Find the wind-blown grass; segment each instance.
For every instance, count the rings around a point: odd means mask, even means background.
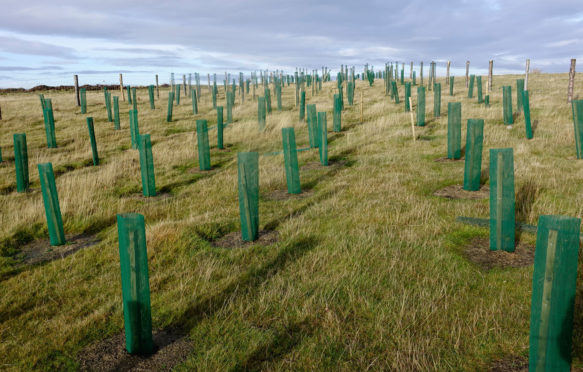
[[[108,123],[102,93],[88,92],[88,116],[93,116],[101,165],[93,168],[87,127],[71,92],[46,92],[53,102],[58,149],[47,149],[41,109],[37,94],[0,95],[3,117],[0,123],[0,145],[6,161],[0,164],[0,289],[0,367],[9,370],[75,369],[77,355],[88,345],[124,330],[115,213],[135,212],[145,214],[154,329],[175,326],[184,329],[193,340],[193,352],[178,370],[226,370],[249,369],[282,370],[484,370],[494,359],[528,355],[528,342],[532,267],[482,270],[463,257],[463,245],[476,236],[487,236],[487,230],[455,223],[456,216],[489,217],[488,200],[444,200],[431,194],[442,186],[463,182],[463,162],[440,163],[433,160],[446,156],[447,102],[462,101],[462,144],[467,118],[485,118],[483,170],[487,168],[489,148],[513,147],[517,198],[525,201],[518,210],[520,223],[536,224],[539,214],[583,215],[583,162],[576,160],[570,104],[566,103],[567,75],[531,74],[529,82],[532,119],[538,122],[533,141],[526,140],[522,115],[509,131],[502,123],[502,85],[513,85],[513,106],[517,76],[495,76],[490,109],[469,98],[461,77],[452,98],[442,77],[442,117],[433,119],[433,91],[426,91],[427,127],[416,129],[420,140],[411,142],[410,115],[384,95],[382,79],[372,86],[358,80],[353,108],[345,102],[342,134],[329,133],[329,154],[336,166],[300,171],[302,187],[314,193],[301,200],[271,200],[268,193],[286,188],[283,156],[260,156],[260,226],[280,232],[280,242],[268,247],[258,246],[228,250],[213,247],[210,241],[239,229],[236,151],[272,152],[281,150],[281,127],[294,126],[298,148],[308,146],[307,124],[299,122],[293,85],[283,89],[283,112],[268,114],[266,131],[257,131],[257,104],[248,93],[242,106],[238,94],[233,111],[234,123],[225,129],[225,141],[232,151],[222,152],[216,149],[216,130],[210,130],[212,173],[190,172],[198,167],[194,119],[207,119],[210,127],[217,122],[209,92],[203,85],[199,114],[193,116],[189,98],[174,107],[174,122],[165,123],[167,91],[162,91],[156,109],[150,111],[145,88],[138,91],[140,133],[151,133],[157,191],[172,194],[169,198],[142,199],[138,152],[130,148],[128,102],[120,102],[122,131]],[[58,261],[20,269],[14,255],[25,241],[48,237],[36,163],[53,162],[66,233],[96,233],[102,242]],[[27,133],[32,191],[23,195],[15,192],[12,133]],[[305,100],[328,114],[328,127],[331,132],[334,81],[313,97],[308,87]],[[575,365],[583,364],[583,302],[576,300],[574,348]],[[298,153],[300,166],[318,161],[317,149]],[[360,92],[364,93],[364,122],[360,124]],[[522,233],[520,239],[534,243],[534,236]],[[220,86],[219,104],[224,104],[224,92]],[[574,91],[583,91],[580,79]]]

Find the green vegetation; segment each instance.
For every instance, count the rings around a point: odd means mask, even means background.
[[[73,92],[43,92],[52,102],[59,137],[58,148],[48,149],[38,95],[29,93],[3,95],[0,141],[5,157],[0,170],[0,242],[0,370],[74,370],[85,347],[124,331],[124,320],[116,214],[137,213],[145,216],[152,329],[181,328],[193,341],[193,350],[177,370],[403,370],[487,370],[495,359],[528,356],[533,266],[485,270],[467,260],[464,247],[474,238],[488,239],[488,229],[455,222],[458,216],[489,218],[489,200],[453,200],[432,196],[438,188],[464,182],[464,162],[435,162],[447,155],[448,116],[435,117],[429,109],[424,127],[415,127],[419,140],[412,142],[410,113],[389,99],[382,82],[355,81],[354,90],[358,104],[343,107],[342,132],[312,133],[323,139],[329,167],[320,166],[318,149],[297,152],[302,191],[310,191],[305,198],[273,199],[271,193],[287,189],[283,154],[268,157],[261,154],[282,150],[282,128],[293,127],[298,150],[310,146],[307,123],[299,121],[294,84],[281,87],[282,111],[272,111],[260,132],[258,120],[265,120],[266,100],[254,101],[250,94],[232,104],[232,123],[224,127],[225,151],[217,150],[216,112],[211,93],[203,87],[196,116],[191,105],[173,105],[173,94],[163,88],[155,108],[150,109],[148,89],[137,88],[141,132],[150,134],[157,196],[142,198],[139,151],[131,148],[128,109],[120,111],[121,130],[109,123],[102,91],[86,91],[87,115],[80,115]],[[520,76],[494,76],[489,108],[462,93],[459,80],[457,96],[442,95],[442,109],[450,102],[461,102],[461,146],[465,146],[467,119],[484,119],[482,169],[487,168],[490,148],[513,148],[517,224],[536,225],[541,214],[583,216],[581,169],[575,145],[571,105],[566,104],[567,74],[530,74],[528,84],[533,140],[527,140],[523,115],[517,115],[510,130],[503,123],[502,86],[512,86]],[[64,230],[68,234],[96,234],[100,242],[61,259],[37,265],[23,265],[19,252],[26,243],[49,237],[36,164],[51,162],[54,166]],[[224,250],[212,244],[227,234],[240,231],[237,156],[237,152],[259,152],[259,230],[278,230],[279,241]],[[337,83],[329,80],[316,94],[304,90],[309,123],[326,118],[315,110],[332,116]],[[14,133],[26,133],[30,171],[29,192],[17,193],[13,141]],[[582,278],[578,279],[573,336],[574,367],[583,366]],[[195,120],[207,120],[212,172],[199,172]],[[94,168],[85,116],[92,116],[101,163]],[[515,239],[533,245],[534,235],[522,231]],[[215,91],[218,104],[226,103],[223,88]],[[361,92],[363,96],[363,123],[359,125]],[[574,91],[583,92],[583,80],[578,79]],[[433,107],[434,94],[428,94],[426,106]]]

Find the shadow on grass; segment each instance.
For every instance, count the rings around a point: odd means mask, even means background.
[[[0,241],[0,282],[8,279],[18,274],[27,270],[48,264],[51,260],[44,261],[39,263],[27,264],[22,257],[18,257],[21,252],[21,248],[37,240],[46,240],[48,237],[48,232],[45,224],[37,223],[17,229],[12,235]],[[81,228],[76,230],[74,234],[68,234],[69,237],[73,236],[96,235],[100,232],[107,229],[116,224],[116,215],[106,218],[95,218]],[[65,255],[61,259],[76,252],[76,250]],[[70,242],[68,237],[68,244]]]
[[[85,160],[72,163],[68,163],[56,166],[54,171],[55,177],[59,176],[68,172],[72,171],[86,167],[93,166],[93,160],[91,159],[87,159]]]
[[[305,204],[289,212],[282,216],[273,219],[267,222],[264,226],[264,230],[275,230],[277,227],[290,218],[298,216],[302,214],[308,209],[314,205],[332,196],[334,194],[331,192],[326,192],[328,193],[323,193],[314,198],[310,200]]]
[[[233,300],[235,294],[244,295],[256,290],[265,282],[277,274],[277,272],[289,264],[295,261],[316,247],[319,241],[313,236],[307,236],[291,241],[281,248],[277,255],[271,260],[262,264],[258,267],[253,267],[225,287],[220,293],[214,294],[202,299],[191,307],[186,310],[177,318],[172,322],[172,326],[184,329],[192,328],[204,318],[211,316],[217,311],[224,308],[225,304]]]
[[[272,341],[255,349],[245,360],[236,364],[230,371],[234,372],[254,370],[261,370],[262,363],[274,361],[280,359],[301,343],[304,338],[309,337],[313,334],[315,328],[311,319],[306,319],[302,321],[293,323],[283,329],[277,329]]]
[[[192,174],[189,175],[184,178],[168,183],[161,185],[157,191],[160,193],[168,193],[173,194],[180,188],[194,183],[198,181],[215,175],[220,169],[224,168],[234,160],[232,158],[223,156],[218,161],[212,162],[211,170],[207,171],[198,171],[198,164],[190,164],[184,167],[174,167],[182,173],[185,173],[189,170],[195,169]]]

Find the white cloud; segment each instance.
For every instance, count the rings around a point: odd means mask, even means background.
[[[565,40],[553,42],[545,44],[546,47],[554,48],[567,46],[569,45],[578,43],[578,40],[576,39],[568,39],[570,40]]]

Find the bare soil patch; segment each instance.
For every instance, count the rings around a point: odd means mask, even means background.
[[[64,258],[80,250],[94,245],[99,242],[95,235],[83,234],[77,235],[66,235],[67,244],[60,246],[50,246],[50,239],[39,239],[31,242],[21,247],[21,252],[16,256],[25,264],[32,265]]]
[[[193,346],[191,341],[187,338],[183,332],[175,330],[158,330],[153,333],[153,340],[155,347],[155,352],[150,355],[133,355],[128,353],[125,348],[125,333],[123,332],[110,338],[91,345],[81,352],[78,359],[81,371],[168,371],[185,360],[191,351]]]
[[[305,171],[319,169],[324,169],[339,168],[344,166],[348,163],[344,160],[339,160],[335,161],[329,160],[328,166],[324,166],[319,162],[311,162],[306,164],[300,168],[300,170]]]
[[[236,231],[228,234],[217,240],[212,243],[215,247],[231,249],[234,248],[239,248],[254,245],[260,245],[267,246],[276,243],[279,239],[279,233],[274,230],[259,230],[259,236],[257,240],[252,242],[243,241],[242,236],[240,231]]]
[[[462,199],[475,200],[488,199],[490,193],[489,186],[484,185],[477,191],[468,191],[464,190],[462,185],[451,185],[443,188],[434,192],[433,195],[450,199]]]
[[[276,190],[271,192],[267,195],[267,199],[275,201],[288,200],[296,200],[303,199],[312,195],[313,195],[313,191],[311,190],[305,190],[298,194],[291,194],[287,192],[287,189],[279,189],[281,190]]]
[[[488,370],[490,372],[528,372],[528,358],[515,356],[511,356],[503,359],[493,361]]]
[[[464,251],[465,256],[472,262],[484,269],[489,270],[493,268],[522,267],[532,265],[534,261],[535,247],[531,245],[521,242],[516,243],[515,252],[497,251],[491,251],[489,238],[473,238],[466,247]]]
[[[465,160],[463,158],[455,159],[451,159],[446,157],[442,157],[434,160],[436,162],[450,163],[461,162]]]
[[[216,148],[215,148],[212,150],[219,152],[223,152],[228,153],[233,151],[230,148],[226,147],[222,149]]]
[[[157,193],[156,196],[147,197],[142,194],[144,193],[134,193],[128,196],[128,197],[132,199],[148,201],[156,201],[168,199],[173,197],[174,196],[170,193]]]
[[[528,357],[511,356],[499,360],[493,361],[488,370],[490,372],[528,372]],[[579,368],[572,367],[571,370],[573,372],[582,372],[583,369]]]
[[[215,167],[211,167],[211,169],[209,170],[199,170],[201,169],[197,166],[188,170],[189,173],[193,174],[197,174],[208,175],[213,173],[216,172],[217,169]]]

